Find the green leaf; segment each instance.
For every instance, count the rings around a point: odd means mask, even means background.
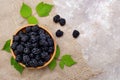
[[[63,69],[64,69],[64,63],[65,62],[61,61],[59,63],[60,68]]]
[[[9,52],[10,52],[10,41],[12,40],[9,40],[11,39],[7,40],[3,48],[1,49],[6,51]]]
[[[57,59],[58,58],[60,54],[60,49],[58,44],[57,46],[55,58]]]
[[[71,55],[63,55],[60,61],[59,65],[63,70],[65,64],[66,66],[70,67],[75,64],[77,63],[72,59]]]
[[[13,65],[16,70],[17,70],[21,75],[24,69],[24,67],[23,67],[17,62],[16,61],[12,56],[11,59],[11,65]]]
[[[52,61],[48,66],[50,70],[54,70],[57,64],[55,59],[52,60]]]
[[[36,11],[40,17],[43,17],[48,16],[53,7],[53,5],[41,2],[42,3],[39,3],[36,7]]]
[[[38,24],[38,20],[35,18],[37,17],[31,16],[27,18],[28,23],[31,24]]]
[[[27,18],[30,16],[31,16],[32,12],[32,10],[27,4],[23,3],[21,9],[20,8],[20,13],[22,17]]]

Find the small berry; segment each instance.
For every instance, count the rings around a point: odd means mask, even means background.
[[[30,61],[30,57],[28,55],[24,55],[23,58],[23,62],[26,63]]]
[[[15,50],[18,44],[18,42],[13,42],[13,43],[11,47],[14,51]]]
[[[26,54],[29,54],[30,53],[30,49],[28,48],[24,48],[24,51],[22,51]]]
[[[39,29],[38,33],[41,34],[43,34],[45,31],[43,29]]]
[[[33,67],[37,67],[38,65],[38,64],[37,60],[33,59],[31,61],[31,66]]]
[[[48,51],[49,53],[53,53],[54,49],[53,47],[49,47]]]
[[[27,33],[31,31],[31,26],[27,27],[25,29]]]
[[[44,58],[45,62],[49,61],[50,59],[50,55],[49,55]]]
[[[16,50],[14,50],[14,53],[16,56],[20,54],[20,52]]]
[[[40,49],[36,48],[33,48],[32,51],[33,54],[39,54],[41,52]]]
[[[35,56],[33,55],[35,54],[31,53],[28,55],[32,58]]]
[[[57,29],[56,36],[58,37],[62,37],[64,33],[62,32],[64,31],[58,30]]]
[[[41,60],[38,61],[38,66],[43,66],[44,64],[45,63]]]
[[[19,41],[20,39],[21,38],[17,35],[16,34],[13,38],[13,41]]]
[[[61,18],[59,22],[61,26],[64,26],[66,23],[65,19]]]
[[[44,58],[49,55],[48,54],[47,52],[42,52],[41,55],[42,58]]]
[[[77,38],[79,35],[80,34],[79,31],[75,30],[74,30],[72,35],[73,35],[74,38]]]
[[[24,48],[22,45],[18,45],[17,47],[17,51],[22,52],[23,52]]]
[[[27,42],[25,45],[25,47],[32,48],[32,46],[30,42]]]
[[[22,60],[22,57],[19,55],[16,56],[16,61],[19,62],[23,61]]]
[[[49,46],[53,46],[54,44],[53,39],[49,38],[47,39],[48,45]]]
[[[40,60],[41,59],[39,55],[36,55],[35,58],[36,60]]]
[[[56,23],[58,23],[60,21],[60,17],[61,16],[57,15],[53,17],[53,21]]]
[[[36,36],[38,34],[35,32],[30,32],[29,35],[32,36]]]
[[[38,25],[36,25],[32,27],[32,31],[36,32],[36,31],[40,30],[39,29]]]
[[[25,42],[30,38],[26,35],[25,35],[21,37],[21,41]]]

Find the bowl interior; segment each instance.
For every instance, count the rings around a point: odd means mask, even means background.
[[[26,68],[33,69],[39,69],[44,67],[48,65],[53,59],[56,53],[56,43],[54,38],[50,31],[45,27],[43,26],[38,25],[39,27],[43,29],[50,35],[53,40],[54,44],[54,50],[49,61],[44,64],[43,66],[39,66],[34,68],[35,67],[28,67]],[[16,35],[19,31],[23,30],[23,32],[25,28],[29,26],[34,26],[36,24],[27,24],[29,25],[25,25],[20,28],[16,31],[14,35]],[[12,56],[13,56],[15,60],[16,57],[12,49],[11,50]],[[21,66],[26,67],[23,63],[19,63]],[[13,37],[11,40],[11,46],[13,42]]]

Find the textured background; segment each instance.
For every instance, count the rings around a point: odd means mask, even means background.
[[[50,15],[50,16],[44,18],[38,17],[37,13],[36,15],[35,7],[41,0],[0,0],[0,5],[1,9],[0,14],[0,48],[1,50],[6,40],[12,37],[12,35],[15,31],[17,29],[21,26],[28,23],[20,16],[19,11],[22,4],[24,2],[30,6],[31,6],[33,11],[33,15],[35,15],[39,21],[39,24],[44,25],[51,31],[56,39],[57,43],[60,45],[61,51],[61,56],[66,53],[71,54],[73,57],[78,63],[70,68],[67,67],[63,70],[61,70],[58,65],[52,73],[47,67],[41,70],[31,70],[25,69],[22,75],[19,74],[10,64],[10,60],[11,54],[8,53],[4,51],[0,51],[0,80],[85,80],[89,79],[94,80],[119,80],[120,78],[120,41],[120,35],[119,37],[120,31],[120,4],[120,0],[42,0],[45,2],[50,3],[55,5]],[[60,14],[62,17],[66,18],[67,22],[66,26],[62,27],[61,28],[59,24],[54,24],[52,20],[53,16],[57,14]],[[54,34],[57,29],[61,29],[65,32],[63,37],[61,38],[56,38]],[[74,29],[75,29],[79,30],[81,34],[79,38],[77,39],[73,39],[71,35]],[[94,70],[102,72],[101,74],[97,75],[94,78],[94,75],[98,73]]]

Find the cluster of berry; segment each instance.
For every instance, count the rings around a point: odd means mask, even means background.
[[[60,17],[61,16],[57,15],[53,17],[53,21],[56,23],[58,23],[59,22],[61,26],[64,26],[66,24],[66,20],[64,18],[60,18]],[[78,30],[74,30],[72,34],[73,38],[77,38],[80,34]],[[58,37],[62,37],[64,33],[64,32],[59,29],[59,30],[56,31],[56,36]]]
[[[35,26],[29,26],[21,30],[15,35],[14,35],[13,39],[13,43],[11,47],[16,57],[16,61],[22,63],[27,67],[35,67],[42,66],[47,62],[49,61],[54,51],[54,43],[52,38],[48,32],[41,28],[37,25],[33,25]]]

